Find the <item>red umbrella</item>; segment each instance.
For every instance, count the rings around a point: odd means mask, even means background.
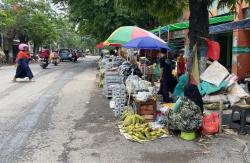
[[[97,44],[96,47],[96,48],[101,49],[105,46],[104,45],[102,41],[101,43]]]

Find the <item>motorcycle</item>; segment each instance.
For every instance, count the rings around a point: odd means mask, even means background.
[[[40,58],[40,66],[44,69],[46,69],[49,63],[48,58]]]
[[[57,66],[59,64],[60,60],[60,58],[58,57],[51,57],[51,63],[55,65],[53,66]]]
[[[72,60],[75,64],[76,63],[78,58],[76,54],[73,54],[72,56]]]
[[[53,62],[51,63],[55,65],[53,66],[57,66],[58,64],[57,58],[52,58],[51,62]]]

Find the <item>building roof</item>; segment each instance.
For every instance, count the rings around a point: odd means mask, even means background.
[[[185,21],[183,22],[171,24],[161,27],[159,27],[150,31],[150,32],[155,33],[161,32],[162,33],[169,31],[171,31],[169,32],[181,30],[188,29],[189,27],[189,22],[187,21]],[[209,24],[212,25],[219,24],[227,22],[230,22],[234,20],[234,15],[231,14],[231,15],[218,16],[216,17],[209,18]]]

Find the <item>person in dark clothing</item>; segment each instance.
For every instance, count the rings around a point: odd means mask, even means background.
[[[72,51],[72,61],[75,63],[77,60],[78,59],[76,51]]]
[[[172,102],[172,100],[169,96],[170,91],[172,94],[173,92],[175,87],[177,83],[177,82],[176,78],[172,75],[172,71],[174,68],[174,63],[171,59],[171,58],[166,56],[166,50],[162,49],[161,52],[163,55],[161,59],[160,60],[160,66],[161,70],[160,77],[161,86],[160,87],[160,92],[158,93],[162,94],[163,98],[163,102],[165,103]]]
[[[200,107],[202,114],[204,109],[203,106],[203,102],[202,97],[199,91],[197,86],[192,84],[185,86],[184,89],[184,96],[185,96],[195,103],[196,105]]]

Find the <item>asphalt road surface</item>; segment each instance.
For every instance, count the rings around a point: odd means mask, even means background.
[[[157,140],[140,144],[126,140],[119,132],[117,125],[117,121],[108,105],[108,100],[102,94],[102,90],[96,86],[96,65],[97,57],[88,57],[81,60],[78,63],[66,62],[61,63],[57,66],[49,65],[48,69],[42,70],[38,64],[32,64],[31,68],[35,76],[34,81],[20,80],[16,83],[10,82],[15,72],[15,66],[6,66],[0,67],[0,163],[11,163],[15,162],[36,163],[108,163],[125,162],[129,163],[138,162],[171,162],[226,162],[247,162],[250,160],[249,145],[249,136],[240,137],[232,135],[225,135],[216,136],[206,140],[205,146],[196,141],[192,142],[183,141],[177,137],[172,136]]]

